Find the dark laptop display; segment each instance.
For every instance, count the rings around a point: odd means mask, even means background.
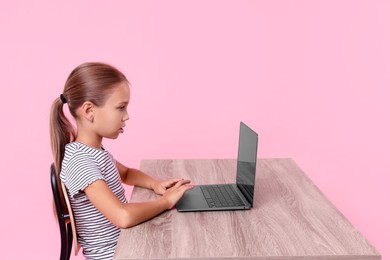
[[[246,124],[240,123],[240,130],[239,147],[237,165],[237,174],[236,183],[238,187],[250,204],[253,206],[254,187],[255,181],[256,166],[257,158],[258,136],[255,132],[245,125]]]
[[[236,183],[233,184],[198,185],[186,192],[176,205],[177,211],[204,211],[227,210],[234,210],[249,209],[253,207],[253,201],[255,181],[256,167],[257,157],[258,137],[257,133],[255,132],[242,122],[241,121],[240,126],[239,143],[237,164]]]

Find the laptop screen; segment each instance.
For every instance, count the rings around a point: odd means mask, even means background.
[[[256,168],[257,156],[258,138],[258,134],[255,132],[242,122],[241,121],[240,126],[238,157],[237,166],[237,172],[236,183],[238,187],[252,206],[253,206],[254,189]]]

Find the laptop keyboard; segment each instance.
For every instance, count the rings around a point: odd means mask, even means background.
[[[204,186],[200,186],[201,189],[203,193],[210,208],[226,207],[239,206],[243,206],[244,204],[240,198],[235,190],[229,185],[208,185]]]

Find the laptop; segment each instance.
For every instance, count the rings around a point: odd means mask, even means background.
[[[253,203],[255,180],[257,156],[258,138],[258,134],[241,121],[240,123],[239,142],[238,153],[236,179],[236,184],[195,185],[192,189],[185,192],[185,193],[176,205],[176,209],[180,212],[207,211],[234,210],[241,210],[253,208]]]

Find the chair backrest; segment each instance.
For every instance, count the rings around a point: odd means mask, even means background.
[[[66,204],[69,214],[70,223],[72,228],[72,233],[74,245],[74,251],[75,255],[77,255],[80,249],[80,244],[78,243],[77,236],[77,232],[74,217],[72,209],[70,203],[69,198],[67,193],[66,188],[63,182],[61,180],[61,184],[65,200]]]
[[[74,251],[76,256],[80,250],[80,246],[77,240],[77,233],[72,211],[64,184],[58,179],[55,168],[53,163],[50,168],[51,182],[52,191],[56,213],[59,225],[61,238],[61,253],[60,260],[69,259],[72,247],[72,240],[74,244]],[[59,182],[61,183],[61,187],[63,192],[61,193]]]

